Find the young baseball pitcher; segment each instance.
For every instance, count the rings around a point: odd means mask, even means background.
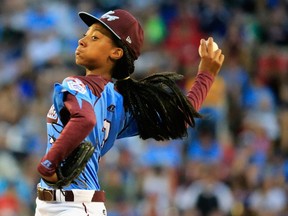
[[[88,27],[87,31],[79,41],[75,54],[76,64],[86,68],[86,76],[68,76],[61,84],[56,82],[54,89],[53,104],[47,115],[47,150],[37,167],[42,178],[37,187],[36,216],[74,216],[103,216],[107,215],[105,204],[105,194],[102,190],[98,179],[99,163],[100,159],[112,146],[116,139],[138,135],[143,139],[152,138],[159,140],[174,139],[184,137],[187,133],[187,127],[195,124],[194,118],[200,117],[198,111],[223,63],[224,59],[221,49],[213,50],[213,38],[209,38],[207,43],[203,38],[200,42],[200,53],[201,59],[195,81],[186,97],[174,82],[182,77],[175,73],[161,73],[152,75],[141,80],[136,80],[131,77],[134,71],[134,61],[139,57],[143,41],[143,31],[140,24],[135,17],[125,10],[118,9],[106,13],[99,18],[85,12],[80,12],[79,16]]]

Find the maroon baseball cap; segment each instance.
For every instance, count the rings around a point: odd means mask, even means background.
[[[143,45],[144,35],[143,30],[140,24],[134,16],[127,11],[120,9],[115,9],[117,10],[110,11],[104,14],[99,18],[96,17],[86,12],[79,12],[80,18],[89,26],[97,22],[101,23],[106,27],[118,38],[127,46],[132,55],[135,61],[139,57],[142,45]]]

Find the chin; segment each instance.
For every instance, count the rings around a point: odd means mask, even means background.
[[[75,63],[79,66],[83,66],[83,65],[80,60],[76,58],[75,61]]]
[[[77,66],[79,66],[83,68],[84,68],[86,67],[82,64],[80,64],[82,63],[76,60],[75,62]]]

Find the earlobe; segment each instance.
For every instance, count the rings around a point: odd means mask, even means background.
[[[123,49],[121,48],[114,48],[112,52],[111,57],[112,59],[116,60],[120,59],[123,55]]]

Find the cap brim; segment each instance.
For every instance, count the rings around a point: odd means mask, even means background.
[[[120,36],[116,33],[104,22],[100,19],[86,12],[79,12],[78,14],[79,16],[86,25],[90,27],[92,25],[97,22],[100,22],[102,24],[108,29],[118,38],[121,40]]]

